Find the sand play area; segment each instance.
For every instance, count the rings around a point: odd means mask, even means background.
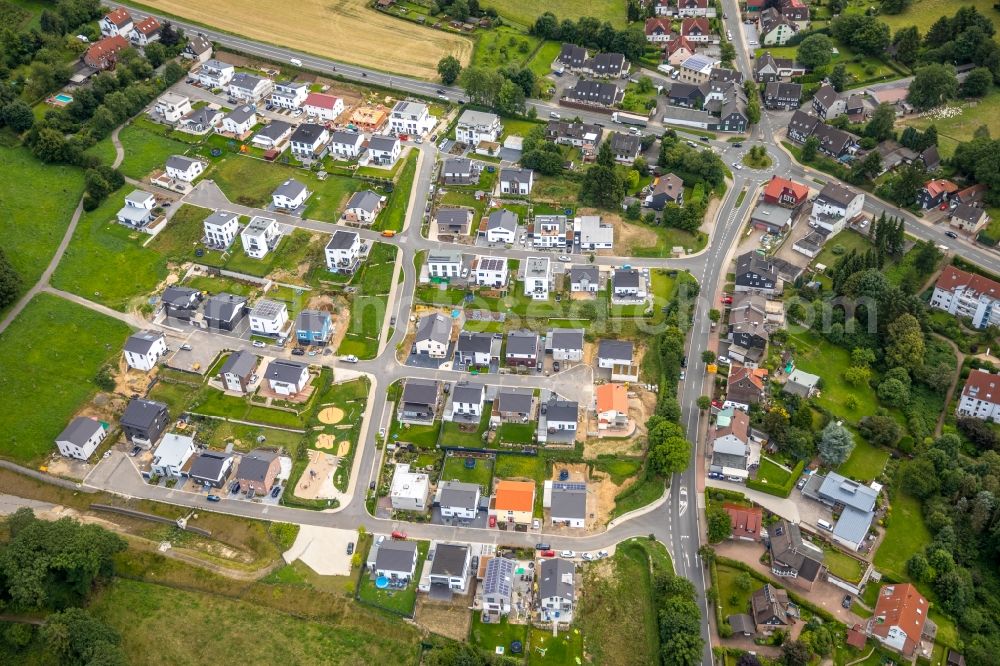
[[[350,442],[346,441],[340,441],[338,444],[334,435],[326,434],[322,434],[317,437],[316,447],[319,449],[336,449],[336,455],[341,458],[347,455],[350,449]]]
[[[318,415],[319,421],[324,424],[338,424],[344,417],[344,411],[337,407],[326,407],[321,410]]]
[[[310,450],[309,455],[310,462],[301,477],[294,490],[295,496],[305,499],[331,499],[339,495],[333,483],[333,476],[337,466],[337,458],[331,454]]]

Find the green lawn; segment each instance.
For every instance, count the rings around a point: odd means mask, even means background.
[[[574,0],[549,0],[543,3],[530,3],[523,0],[491,0],[489,6],[497,10],[500,15],[525,27],[530,27],[536,18],[545,12],[551,12],[560,20],[569,18],[575,21],[578,17],[586,16],[595,18],[602,22],[608,21],[617,28],[623,28],[626,24],[625,3],[621,0],[596,0],[586,3],[581,3]]]
[[[385,208],[371,227],[376,230],[392,230],[398,232],[402,231],[404,224],[416,170],[417,158],[417,150],[411,150],[405,159],[399,179],[394,185],[393,191],[389,194]]]
[[[796,367],[810,373],[823,377],[823,387],[815,401],[836,415],[853,420],[869,415],[873,415],[878,407],[878,402],[873,389],[869,385],[851,386],[843,378],[844,373],[851,365],[850,352],[844,348],[833,345],[812,332],[808,330],[790,334],[789,345],[795,344],[793,355]],[[858,398],[858,407],[853,410],[848,409],[844,404],[849,394]]]
[[[414,574],[408,586],[404,589],[389,589],[381,590],[376,587],[370,575],[362,575],[361,581],[358,591],[359,598],[368,603],[404,616],[412,616],[416,602],[417,588],[421,570],[428,553],[429,547],[429,541],[417,541],[417,548],[418,557]]]
[[[119,135],[125,154],[124,159],[119,169],[125,176],[137,179],[141,179],[155,169],[163,169],[168,158],[175,154],[183,154],[191,147],[186,144],[149,131],[142,127],[130,124],[124,127]]]
[[[401,622],[369,612],[363,612],[353,604],[343,608],[343,603],[331,595],[327,600],[329,622],[322,622],[276,611],[264,603],[239,601],[219,595],[182,591],[168,587],[119,579],[100,590],[89,611],[119,632],[130,663],[138,665],[168,663],[193,664],[203,662],[206,654],[225,654],[238,644],[240,657],[260,663],[270,663],[278,653],[291,663],[307,665],[385,663],[414,666],[420,662],[419,634]],[[295,592],[271,591],[272,596],[286,596]]]
[[[499,427],[497,435],[497,441],[502,443],[525,444],[532,444],[537,430],[537,425],[534,421],[526,424],[516,423],[502,423]]]
[[[267,407],[256,405],[241,397],[227,395],[218,390],[208,389],[189,407],[192,413],[228,418],[273,426],[293,428],[303,428],[305,424],[303,418],[297,414]]]
[[[899,580],[907,580],[906,562],[914,553],[922,551],[931,541],[931,535],[923,520],[919,499],[898,490],[891,497],[891,512],[886,533],[875,555],[873,562],[878,569]]]
[[[391,428],[388,434],[388,441],[400,443],[412,443],[416,447],[425,449],[432,448],[436,445],[441,427],[441,420],[429,425],[420,425],[399,423],[394,414]]]
[[[483,440],[483,435],[489,428],[490,413],[487,406],[482,415],[479,424],[475,430],[470,431],[462,430],[458,423],[451,421],[446,422],[443,427],[442,436],[443,443],[448,446],[482,447],[484,443]]]
[[[848,477],[869,482],[874,480],[882,470],[889,457],[889,452],[879,447],[874,446],[859,436],[855,436],[855,447],[850,457],[838,469],[839,473]]]
[[[834,236],[826,243],[814,262],[824,264],[828,267],[832,267],[839,256],[854,250],[862,254],[873,247],[871,243],[865,236],[852,230],[843,230]]]
[[[523,66],[539,44],[539,39],[535,37],[506,26],[502,26],[486,31],[477,31],[471,66],[499,69],[510,65]]]
[[[238,281],[232,278],[198,275],[187,280],[184,284],[192,288],[212,294],[223,293],[230,293],[249,298],[257,294],[261,291],[261,287],[245,282]]]
[[[635,484],[620,493],[615,499],[615,507],[611,517],[615,518],[642,507],[646,506],[659,499],[665,491],[665,486],[662,479],[653,474],[647,474],[638,479]]]
[[[3,240],[3,252],[21,278],[23,292],[36,282],[51,259],[63,236],[83,192],[84,182],[82,170],[66,166],[47,165],[35,159],[27,149],[0,147],[0,172],[8,176],[0,179],[0,236]]]
[[[962,113],[954,117],[937,120],[926,117],[911,117],[905,120],[905,124],[924,130],[932,123],[936,126],[939,138],[938,143],[942,157],[951,157],[958,143],[970,140],[975,130],[982,125],[987,125],[992,136],[1000,136],[1000,90],[994,87],[983,99],[971,102],[954,102],[953,105],[959,105],[962,109]]]
[[[476,483],[480,485],[484,496],[490,494],[493,469],[493,458],[474,458],[475,467],[469,470],[465,465],[466,457],[459,455],[451,455],[446,458],[439,481],[457,481],[471,483]]]
[[[721,605],[723,619],[733,614],[748,613],[750,609],[750,601],[753,591],[761,586],[757,581],[750,577],[750,585],[745,589],[741,587],[738,582],[743,576],[749,578],[749,574],[739,569],[729,567],[723,564],[717,566],[719,597],[718,601]]]
[[[529,636],[529,644],[528,664],[535,666],[575,666],[583,661],[583,642],[584,638],[579,628],[562,629],[557,636],[553,637],[551,629],[540,629],[532,626]],[[544,656],[539,652],[538,648],[544,649]]]
[[[528,626],[523,624],[510,624],[505,617],[498,623],[484,624],[481,620],[481,613],[475,611],[471,625],[469,643],[492,655],[498,646],[503,646],[506,653],[510,654],[511,645],[512,641],[520,641],[523,646],[527,646]]]
[[[872,57],[859,56],[849,48],[833,40],[839,53],[832,57],[830,67],[843,63],[848,74],[854,77],[854,81],[848,86],[862,81],[876,82],[873,80],[886,81],[902,77],[897,73],[883,61]],[[797,53],[797,47],[793,46],[775,47],[774,45],[756,49],[755,57],[768,50],[776,58],[795,58]]]
[[[860,582],[865,570],[865,566],[859,561],[840,551],[833,549],[829,549],[825,551],[824,561],[827,567],[832,574],[843,580],[851,582]]]
[[[503,125],[503,138],[513,135],[525,137],[535,128],[539,126],[544,126],[544,123],[538,121],[526,120],[504,117],[501,121]],[[523,224],[526,216],[518,211]],[[516,206],[512,209],[516,210]]]
[[[294,229],[290,234],[282,238],[277,248],[262,259],[256,259],[248,256],[243,252],[241,243],[236,242],[225,265],[225,269],[261,277],[267,276],[276,270],[281,270],[281,282],[299,282],[297,268],[317,251],[321,251],[330,238],[324,234],[317,234],[316,242],[311,242],[314,233],[303,229]]]
[[[546,479],[546,459],[536,456],[508,455],[498,455],[495,470],[495,477],[505,479],[530,479],[540,483]]]
[[[880,14],[879,20],[889,25],[893,34],[901,28],[911,26],[917,27],[921,35],[925,35],[932,24],[942,16],[952,17],[960,6],[965,7],[973,6],[984,16],[992,18],[994,10],[994,3],[990,0],[962,0],[958,2],[954,0],[920,0],[920,3],[914,3],[901,13],[896,15]],[[870,4],[866,2],[855,7],[862,13]],[[994,35],[994,39],[998,39],[998,35]]]
[[[561,51],[561,43],[553,41],[547,41],[542,44],[533,55],[529,63],[529,67],[535,74],[538,79],[541,79],[551,72],[551,64]]]
[[[635,475],[642,468],[642,460],[635,458],[631,458],[617,457],[613,455],[602,455],[597,460],[592,463],[595,470],[599,470],[609,474],[611,481],[617,485],[621,485],[625,480]]]
[[[130,329],[125,324],[52,295],[40,294],[33,299],[6,331],[0,334],[0,405],[0,430],[3,434],[0,455],[20,463],[35,464],[54,448],[53,441],[74,414],[97,389],[93,379],[107,362],[117,360]]]
[[[387,307],[388,293],[391,286],[397,247],[379,242],[372,249],[368,259],[353,277],[350,283],[358,288],[358,292],[351,296],[351,314],[349,326],[339,347],[337,353],[341,355],[353,354],[362,359],[370,359],[377,355],[380,335]]]
[[[757,474],[757,480],[764,481],[770,486],[784,487],[787,484],[790,473],[765,456],[761,458]]]

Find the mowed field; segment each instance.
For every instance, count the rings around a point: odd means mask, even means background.
[[[578,0],[547,0],[543,2],[534,2],[530,0],[490,0],[480,4],[485,7],[492,7],[502,16],[527,27],[531,26],[537,17],[546,12],[552,12],[559,20],[568,19],[574,20],[583,16],[591,16],[602,21],[608,21],[617,28],[624,28],[627,22],[625,0],[591,0],[585,3]]]
[[[191,0],[146,0],[145,5],[165,12],[239,35],[359,65],[427,79],[437,78],[436,67],[441,57],[451,54],[467,65],[472,52],[472,41],[462,36],[423,27],[387,16],[366,6],[365,0],[297,0],[293,6],[279,0],[218,0],[208,3]]]

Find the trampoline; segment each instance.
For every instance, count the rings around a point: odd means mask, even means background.
[[[457,309],[453,309],[451,315],[453,319],[458,319],[461,314],[461,310]]]
[[[389,579],[384,576],[380,576],[375,580],[375,584],[378,589],[384,589],[388,588],[389,584]]]

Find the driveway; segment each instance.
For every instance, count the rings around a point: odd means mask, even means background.
[[[283,556],[286,562],[290,563],[297,559],[301,560],[317,573],[326,576],[348,576],[351,572],[351,562],[352,556],[347,554],[348,543],[357,544],[358,536],[357,530],[302,525],[295,542]]]

